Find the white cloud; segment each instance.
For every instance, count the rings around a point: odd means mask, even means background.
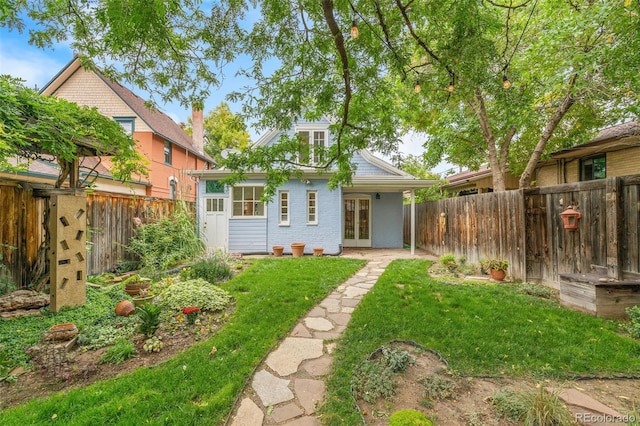
[[[26,48],[23,46],[19,48],[15,45],[2,43],[0,46],[0,74],[8,74],[14,77],[20,78],[26,81],[26,86],[33,88],[36,85],[41,88],[52,79],[55,75],[72,57],[69,52],[56,51],[53,55],[51,51],[42,50],[30,46]]]

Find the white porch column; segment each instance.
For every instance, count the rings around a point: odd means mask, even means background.
[[[415,190],[412,189],[410,198],[411,200],[411,243],[410,241],[411,247],[411,255],[413,256],[415,253]]]

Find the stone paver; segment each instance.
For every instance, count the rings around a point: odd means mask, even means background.
[[[326,355],[316,359],[306,361],[301,364],[301,368],[308,373],[311,377],[319,377],[328,374],[330,370],[330,366],[332,361],[330,356]]]
[[[294,392],[300,404],[303,408],[306,414],[310,414],[314,413],[323,400],[325,390],[325,386],[323,380],[301,379],[296,379],[294,382]]]
[[[293,337],[298,337],[311,338],[312,336],[308,329],[302,324],[297,324],[291,333],[292,338]]]
[[[288,386],[290,382],[289,380],[282,379],[275,376],[265,370],[261,370],[256,373],[253,380],[252,387],[265,407],[292,400],[294,396]]]
[[[259,426],[263,424],[264,416],[263,411],[252,400],[248,398],[244,398],[241,402],[236,414],[231,423],[231,426]]]
[[[285,423],[284,424],[284,425],[291,426],[320,426],[322,425],[320,421],[320,420],[315,417],[307,416],[301,418]]]
[[[271,418],[278,423],[281,423],[299,416],[305,413],[294,403],[290,403],[283,406],[274,409],[271,414]]]
[[[267,357],[266,364],[279,375],[283,377],[287,376],[296,372],[300,363],[306,359],[311,359],[320,357],[323,353],[323,344],[322,340],[318,339],[300,338],[290,337],[285,339],[279,347]]]
[[[328,331],[334,329],[334,325],[331,321],[327,320],[329,319],[312,317],[313,318],[307,318],[303,321],[308,329],[319,331]]]

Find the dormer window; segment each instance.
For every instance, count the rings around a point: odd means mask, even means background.
[[[117,123],[121,125],[127,134],[131,135],[134,131],[135,119],[134,117],[114,117],[114,119]]]
[[[320,164],[325,160],[324,153],[328,145],[328,134],[327,130],[313,129],[299,129],[297,132],[300,142],[300,148],[298,152],[298,162],[302,164]]]

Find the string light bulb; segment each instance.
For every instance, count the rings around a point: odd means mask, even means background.
[[[358,38],[359,34],[358,28],[355,18],[352,22],[351,29],[351,35],[354,39]]]
[[[414,92],[416,93],[420,93],[421,89],[420,81],[418,80],[417,80],[414,87]]]
[[[445,89],[450,93],[452,93],[454,90],[454,84],[453,80],[451,80],[447,88]]]
[[[503,88],[505,89],[509,89],[511,87],[511,83],[508,78],[506,74],[504,75],[503,76]]]

